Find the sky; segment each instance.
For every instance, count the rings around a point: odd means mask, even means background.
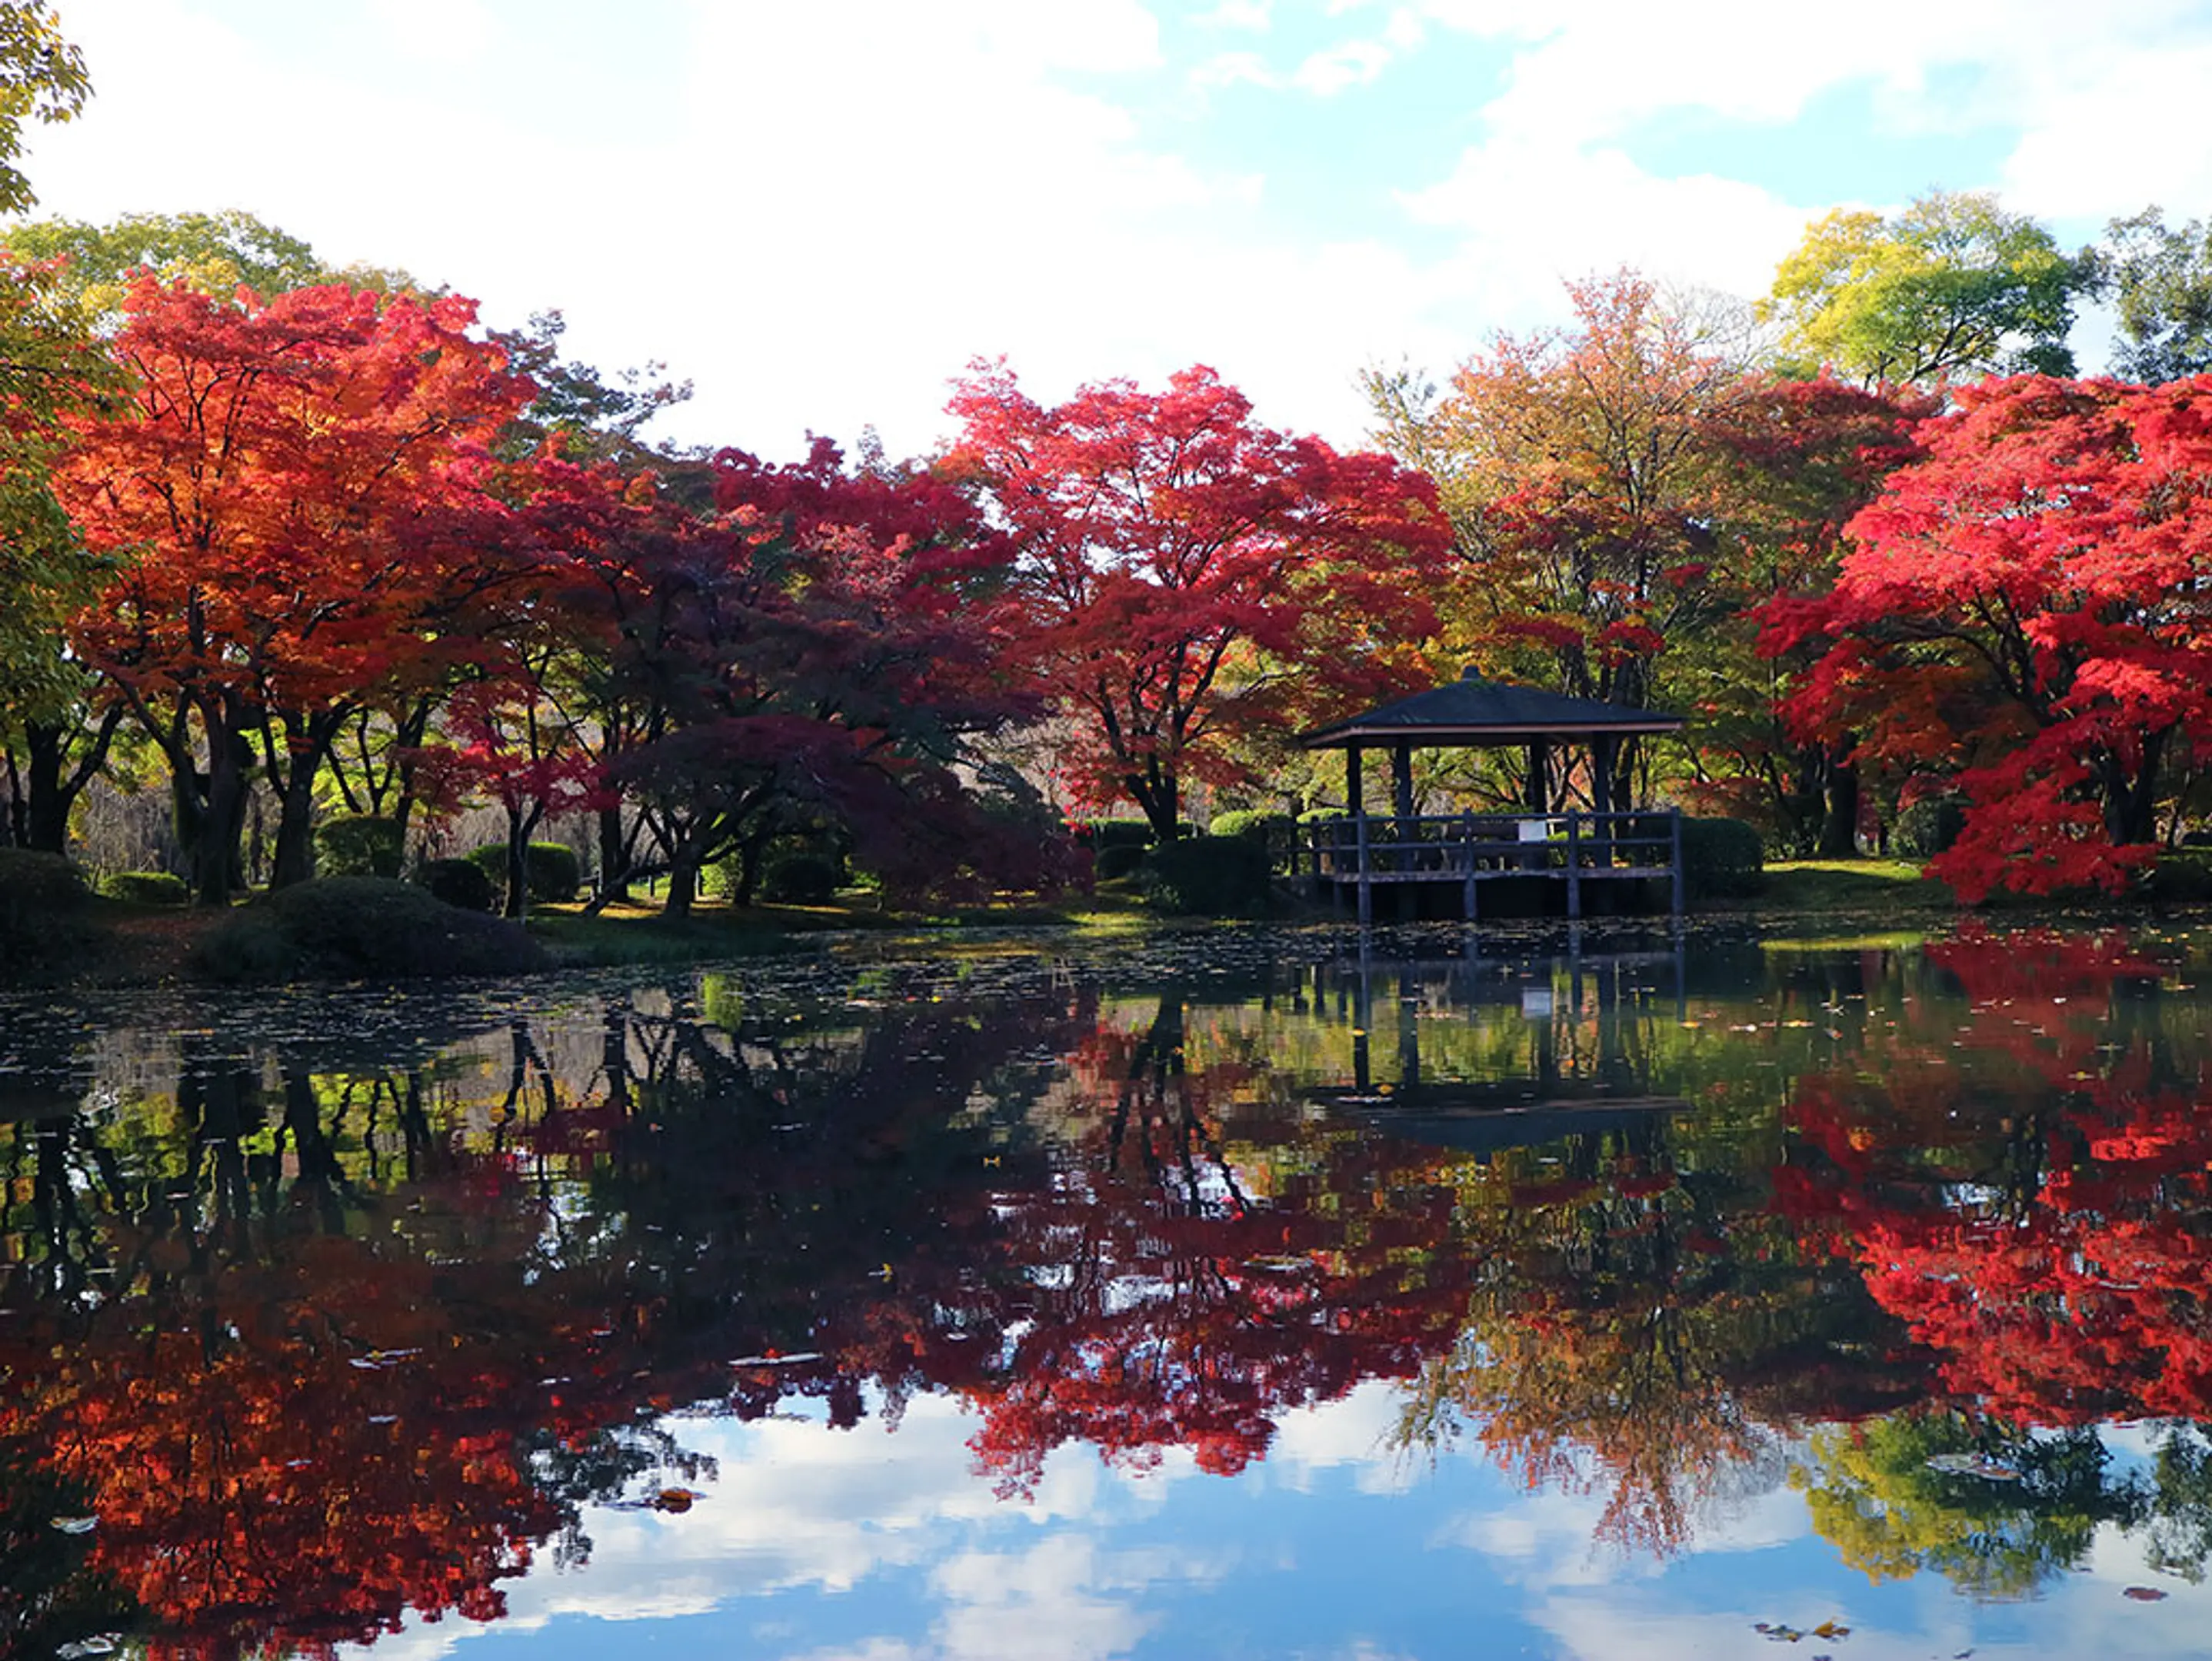
[[[96,96],[78,122],[32,134],[26,164],[43,213],[101,221],[125,212],[244,209],[310,241],[328,262],[393,267],[477,300],[493,324],[559,308],[570,355],[608,370],[659,361],[696,392],[654,430],[665,439],[793,458],[811,432],[850,442],[871,425],[893,455],[925,453],[949,436],[948,389],[976,359],[1001,357],[1043,401],[1111,378],[1153,385],[1198,362],[1246,391],[1267,424],[1357,444],[1367,427],[1358,373],[1406,365],[1443,374],[1496,338],[1563,324],[1568,281],[1630,267],[1671,286],[1757,297],[1810,221],[1838,206],[1893,209],[1929,189],[1991,191],[2075,246],[2113,218],[2157,203],[2173,221],[2212,212],[2212,159],[2200,112],[2212,76],[2212,0],[1856,0],[1842,9],[1703,0],[56,0],[65,31],[86,52]]]

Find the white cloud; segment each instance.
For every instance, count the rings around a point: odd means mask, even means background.
[[[492,48],[497,37],[496,24],[479,0],[370,0],[369,13],[383,26],[394,46],[410,55],[427,59],[482,60]]]
[[[1380,40],[1358,39],[1344,42],[1310,55],[1291,76],[1291,84],[1323,97],[1332,97],[1349,88],[1373,82],[1393,60],[1392,47]]]

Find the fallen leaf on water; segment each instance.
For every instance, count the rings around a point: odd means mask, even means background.
[[[2131,1585],[2124,1589],[2122,1595],[2130,1599],[2141,1602],[2163,1601],[2170,1595],[2163,1590],[2147,1586]]]
[[[669,1512],[682,1512],[689,1510],[696,1500],[706,1497],[701,1494],[682,1488],[671,1487],[661,1489],[653,1497],[651,1502],[653,1508]]]

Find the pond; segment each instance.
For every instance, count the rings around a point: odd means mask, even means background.
[[[981,939],[925,957],[854,943],[712,972],[578,979],[428,994],[355,988],[232,1003],[177,994],[0,1003],[0,1654],[546,1658],[659,1651],[836,1658],[1130,1656],[1884,1658],[2203,1654],[2212,1627],[2212,941],[2184,932],[1965,925],[1942,936],[1798,941],[1741,932],[1225,931],[1113,946]]]

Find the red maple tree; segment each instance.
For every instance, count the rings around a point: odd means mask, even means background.
[[[1428,477],[1377,453],[1340,454],[1316,438],[1289,436],[1256,424],[1246,398],[1202,366],[1179,372],[1159,394],[1121,380],[1085,386],[1053,409],[1030,399],[1003,365],[979,365],[950,405],[965,425],[949,465],[979,483],[1019,548],[1029,640],[1061,710],[1073,719],[1063,768],[1078,799],[1091,804],[1133,800],[1164,840],[1176,834],[1186,779],[1237,777],[1227,742],[1413,688],[1421,677],[1412,650],[1436,627],[1424,585],[1438,572],[1450,537]]]
[[[114,349],[132,379],[130,396],[76,422],[77,443],[56,482],[90,547],[123,559],[125,567],[76,627],[78,648],[167,758],[201,899],[221,903],[234,888],[246,785],[257,767],[281,807],[272,882],[282,884],[309,875],[313,782],[335,737],[372,700],[431,676],[475,648],[459,615],[498,574],[501,507],[486,444],[529,397],[495,347],[471,336],[473,304],[323,286],[227,302],[145,277],[131,292]]]
[[[1854,543],[1832,591],[1815,600],[1779,603],[1769,611],[1768,650],[1820,649],[1820,657],[1788,708],[1802,733],[1855,733],[1860,757],[1952,782],[1970,799],[1963,835],[1933,868],[1970,901],[2000,886],[2036,894],[2091,883],[2115,890],[2150,854],[2163,771],[2212,737],[2212,643],[2199,593],[2212,568],[2212,512],[2203,482],[2212,457],[2212,379],[2154,387],[2024,377],[1960,390],[1956,410],[1921,427],[1926,458],[1900,470],[1847,528]]]

